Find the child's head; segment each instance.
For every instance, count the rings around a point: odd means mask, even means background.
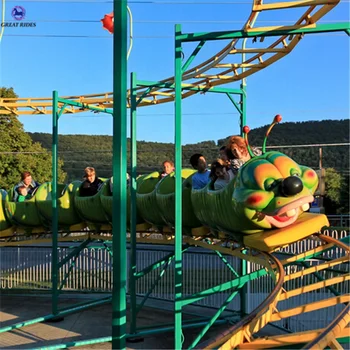
[[[94,168],[92,167],[89,167],[85,168],[84,172],[84,176],[83,178],[87,180],[91,183],[95,181],[96,177],[96,173]]]
[[[162,163],[163,169],[163,173],[168,174],[168,175],[174,171],[174,163],[171,161],[167,160]]]
[[[211,175],[210,173],[211,178],[215,179],[220,178],[224,179],[227,172],[225,163],[222,159],[218,159],[212,163],[211,168]]]
[[[248,157],[250,158],[245,140],[242,137],[238,136],[231,136],[229,140],[227,145],[228,157],[232,159],[242,159]]]
[[[226,146],[222,146],[219,150],[219,154],[220,160],[221,158],[224,162],[228,162],[229,160],[228,156],[227,155]]]
[[[20,186],[18,189],[18,193],[23,196],[26,196],[28,192],[27,193],[27,188],[24,186]]]
[[[194,169],[195,169],[200,173],[205,171],[207,167],[207,164],[205,159],[203,155],[198,153],[193,155],[192,155],[190,159],[190,162]]]
[[[30,172],[28,171],[26,171],[21,174],[21,179],[23,183],[27,186],[29,186],[30,185],[32,181],[32,177]]]

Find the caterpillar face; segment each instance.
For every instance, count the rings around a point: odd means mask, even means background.
[[[280,228],[285,227],[295,222],[300,214],[309,209],[311,203],[314,199],[313,195],[318,185],[318,178],[316,172],[311,168],[299,165],[294,161],[282,153],[276,152],[268,152],[263,155],[254,158],[247,163],[241,168],[237,177],[233,197],[241,213],[258,227],[265,228]]]

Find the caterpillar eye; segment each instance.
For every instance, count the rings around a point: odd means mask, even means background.
[[[267,179],[264,184],[264,187],[266,191],[271,191],[276,185],[276,180],[274,179]]]
[[[296,176],[300,178],[301,176],[301,172],[296,169],[291,169],[290,174],[292,176]]]

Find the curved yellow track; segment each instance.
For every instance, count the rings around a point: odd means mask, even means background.
[[[335,349],[343,349],[337,339],[347,337],[350,333],[349,323],[350,319],[350,296],[348,287],[346,292],[342,294],[338,286],[349,286],[350,279],[349,268],[350,247],[345,244],[325,234],[316,234],[298,243],[299,254],[284,257],[277,251],[273,254],[259,251],[248,247],[226,248],[221,245],[226,240],[208,243],[201,237],[192,238],[187,236],[183,238],[184,243],[220,252],[248,261],[269,271],[269,275],[274,279],[274,288],[263,301],[249,314],[233,326],[224,330],[214,338],[198,345],[199,349],[271,349],[286,346],[290,348],[300,348],[301,344],[306,344],[304,349],[323,349],[328,346]],[[302,332],[281,334],[281,332],[267,336],[259,337],[259,332],[268,324],[295,317],[302,314],[316,311],[322,309],[332,308],[337,305],[344,305],[343,309],[328,326],[322,329],[315,329]],[[174,244],[174,237],[172,233],[164,234],[148,231],[140,232],[137,241],[141,243],[164,244]],[[82,233],[68,237],[60,237],[58,241],[84,240],[88,238],[92,240],[111,240],[110,234]],[[31,240],[4,242],[0,246],[6,246],[50,242],[52,238],[44,239]],[[299,297],[310,292],[318,295],[317,300],[303,304],[303,298],[297,299]],[[287,309],[282,303],[295,297],[301,304]],[[326,293],[326,289],[332,287],[340,292],[338,296]],[[319,258],[310,263],[308,259],[316,254]],[[302,261],[307,262],[304,266],[296,263]],[[310,280],[310,275],[317,275],[314,280]],[[247,249],[246,253],[242,254],[242,249]]]
[[[267,67],[291,52],[301,39],[302,34],[274,38],[266,37],[246,48],[244,39],[229,40],[225,47],[215,55],[198,65],[187,70],[183,75],[183,87],[193,87],[208,88],[241,80]],[[284,15],[287,11],[291,11],[295,17],[293,25],[283,25],[264,27],[255,27],[254,30],[267,31],[277,29],[295,29],[307,26],[312,27],[327,13],[338,4],[340,0],[305,0],[278,2],[274,1],[264,4],[262,0],[253,0],[252,10],[243,28],[247,33],[252,29],[259,14],[266,11],[277,11],[279,23],[283,18],[289,17]],[[17,98],[15,99],[0,99],[0,114],[31,115],[52,114],[52,98]],[[140,86],[138,90],[138,96],[144,97],[139,106],[146,106],[174,101],[174,90],[165,88],[150,88]],[[111,108],[113,104],[113,92],[80,96],[62,96],[63,98],[102,108]],[[70,106],[65,109],[64,113],[79,113],[88,110],[77,107]],[[181,95],[185,98],[198,93],[197,91],[186,91]],[[169,77],[160,82],[171,84],[174,82],[174,77]],[[126,102],[129,108],[129,92]]]
[[[274,289],[263,303],[245,318],[209,343],[206,349],[219,348],[223,350],[236,348],[243,349],[274,348],[285,346],[296,348],[302,343],[306,343],[304,349],[323,349],[327,347],[342,349],[341,345],[337,342],[337,338],[349,336],[349,327],[350,315],[349,310],[350,294],[344,294],[322,299],[279,312],[279,304],[290,298],[317,291],[322,292],[322,289],[342,283],[349,285],[350,278],[349,271],[345,270],[341,275],[335,272],[331,273],[333,267],[348,263],[350,250],[348,246],[331,237],[321,234],[313,238],[318,241],[318,246],[313,249],[283,260],[271,261],[271,266],[276,272],[276,284]],[[328,327],[305,332],[263,337],[252,337],[268,323],[330,307],[344,304],[344,308]],[[306,266],[295,273],[287,274],[281,271],[281,267],[316,253],[321,253],[320,257],[324,257],[331,248],[343,253],[342,257],[330,259],[313,266]],[[326,271],[329,275],[336,277],[325,278],[319,282],[307,284],[305,276]],[[301,287],[288,290],[286,283],[298,279]]]

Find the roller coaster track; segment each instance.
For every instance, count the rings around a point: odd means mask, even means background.
[[[304,34],[296,34],[292,35],[283,35],[279,37],[261,37],[258,41],[254,39],[252,47],[245,48],[246,39],[241,38],[230,40],[223,49],[213,56],[194,67],[189,69],[183,73],[183,88],[195,88],[195,90],[186,90],[182,91],[182,97],[186,98],[195,94],[201,89],[205,89],[241,80],[267,67],[285,56],[292,51],[301,39]],[[266,32],[281,29],[288,30],[310,28],[315,28],[317,22],[337,5],[340,0],[305,0],[278,2],[272,2],[264,4],[262,0],[254,0],[251,12],[243,28],[245,32],[259,31]],[[52,113],[52,98],[0,98],[0,108],[1,114],[16,115],[39,115]],[[159,82],[158,86],[153,87],[139,86],[137,90],[138,98],[143,98],[138,106],[147,106],[174,101],[174,91],[171,87],[174,83],[174,77],[170,77]],[[86,107],[69,106],[65,108],[64,113],[80,113],[88,110],[88,105],[103,109],[113,107],[113,92],[106,93],[94,94],[79,96],[67,96],[63,97],[86,105]],[[288,16],[283,16],[282,12],[291,11],[296,18],[293,25],[283,25],[263,27],[253,27],[259,14],[266,11],[279,11],[279,15],[275,16],[279,21]],[[130,91],[128,91],[127,106],[130,107]]]
[[[263,252],[248,248],[246,255],[242,253],[242,247],[230,248],[221,246],[222,240],[209,244],[205,237],[183,237],[184,243],[212,250],[246,260],[256,265],[260,271],[264,270],[274,279],[274,287],[263,301],[256,308],[237,323],[220,333],[216,337],[198,345],[197,349],[248,349],[279,348],[287,346],[291,348],[316,349],[323,349],[328,346],[335,349],[343,349],[340,340],[349,336],[350,308],[350,289],[349,258],[350,250],[349,246],[325,234],[318,233],[300,242],[299,247],[307,247],[296,255],[283,253],[283,249],[271,253]],[[343,307],[328,326],[320,329],[306,330],[301,332],[280,334],[281,332],[267,336],[260,336],[259,332],[264,331],[264,327],[279,321],[292,319],[306,313],[316,313],[320,310],[339,306]],[[144,231],[137,240],[140,243],[165,244],[174,245],[174,237],[172,233],[154,234]],[[95,240],[110,240],[111,236],[106,233],[102,235],[84,232],[81,236],[63,237],[59,241],[90,239]],[[308,293],[317,294],[316,301],[305,303]],[[298,306],[282,305],[293,298],[297,299]],[[34,243],[32,241],[7,242],[2,246],[17,244]],[[45,242],[39,238],[40,243]],[[45,240],[50,243],[50,238]]]
[[[350,277],[348,268],[350,248],[338,240],[322,234],[313,237],[320,245],[311,250],[280,260],[270,255],[271,267],[275,272],[276,280],[274,288],[267,298],[254,310],[239,322],[213,339],[202,344],[197,348],[206,349],[218,348],[223,350],[228,349],[236,349],[280,348],[288,345],[294,349],[304,345],[303,349],[323,349],[327,347],[343,349],[336,338],[348,337],[349,333],[350,311],[350,294],[337,295],[333,297],[319,300],[281,311],[279,307],[283,308],[283,301],[314,291],[320,292],[322,288],[328,288],[337,294],[335,290],[330,288],[335,285],[341,283],[349,285]],[[305,313],[312,312],[343,304],[344,308],[326,328],[303,332],[263,337],[255,337],[253,336],[268,324]],[[341,257],[334,257],[312,266],[305,262],[308,257],[313,256],[321,256],[321,260],[327,257],[327,252],[335,249],[344,253]],[[320,272],[332,274],[331,268],[345,263],[346,268],[339,275],[339,270],[336,277],[322,278]],[[304,262],[302,269],[293,273],[286,274],[282,268],[299,261]],[[305,283],[306,275],[314,274],[319,282],[309,284]],[[300,287],[288,290],[288,282],[299,279]]]

